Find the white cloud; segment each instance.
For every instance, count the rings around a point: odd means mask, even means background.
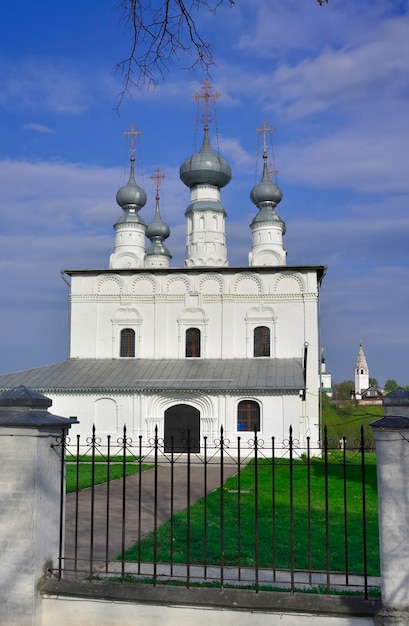
[[[18,57],[11,62],[3,56],[0,60],[0,68],[2,75],[0,90],[0,106],[9,111],[21,110],[26,111],[40,111],[48,113],[77,115],[86,111],[92,102],[97,82],[97,75],[90,76],[85,72],[79,71],[74,64],[57,60],[53,61],[39,57]]]
[[[379,101],[388,100],[392,97],[399,99],[407,99],[409,95],[409,79],[407,69],[407,59],[409,55],[409,18],[405,16],[385,21],[374,35],[372,40],[351,48],[346,46],[341,49],[327,48],[315,57],[307,58],[295,65],[283,64],[274,72],[271,85],[275,95],[275,102],[286,110],[288,117],[303,117],[333,108],[342,109],[353,107],[367,106],[371,102],[371,108]]]
[[[37,123],[28,123],[23,126],[24,130],[29,130],[37,132],[43,134],[55,134],[56,131],[45,125]]]
[[[329,130],[328,135],[322,138],[311,136],[307,140],[292,142],[280,146],[278,151],[280,168],[283,172],[286,180],[309,186],[354,190],[364,193],[409,193],[409,178],[407,172],[406,157],[409,147],[407,139],[409,128],[409,116],[399,118],[401,122],[401,128],[382,126],[359,127],[356,122],[339,131],[333,133]]]
[[[389,14],[398,11],[395,0],[345,0],[341,3],[331,2],[326,6],[320,7],[315,0],[276,2],[272,3],[271,0],[250,0],[237,8],[245,14],[245,26],[239,39],[238,47],[262,57],[281,59],[294,56],[301,51],[312,53],[321,49],[330,41],[337,48],[343,45],[346,39],[353,45],[365,42],[374,32],[382,19]]]
[[[49,233],[60,232],[61,227],[67,230],[77,229],[85,224],[90,227],[96,227],[102,223],[106,224],[116,217],[119,211],[115,201],[116,188],[114,183],[120,179],[120,170],[113,168],[101,168],[69,163],[70,164],[41,161],[33,162],[3,160],[0,169],[0,184],[2,191],[0,202],[0,213],[4,226],[12,232],[21,232],[21,219],[24,214],[26,224],[33,236],[37,229]],[[23,177],[25,185],[20,185]],[[97,205],[100,211],[94,210]]]

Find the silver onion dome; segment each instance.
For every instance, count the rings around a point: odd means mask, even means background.
[[[250,200],[257,206],[267,202],[272,203],[275,207],[282,199],[282,190],[273,182],[267,166],[267,154],[263,155],[264,162],[262,178],[258,184],[254,186],[250,193]]]
[[[159,238],[163,240],[169,237],[170,231],[168,226],[162,219],[160,215],[159,207],[159,203],[157,199],[155,214],[153,219],[147,227],[146,231],[146,235],[148,239]]]
[[[120,188],[117,193],[116,198],[117,203],[125,210],[131,208],[141,209],[146,204],[147,200],[146,192],[136,182],[134,172],[134,160],[132,156],[131,161],[131,167],[129,179],[127,184]]]
[[[214,153],[211,147],[208,132],[207,124],[204,129],[204,137],[202,146],[199,152],[185,160],[180,169],[180,177],[183,183],[190,188],[200,184],[209,184],[221,188],[229,183],[232,175],[230,167],[223,157]]]

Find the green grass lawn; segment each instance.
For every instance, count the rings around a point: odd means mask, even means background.
[[[370,423],[379,420],[384,414],[384,410],[383,406],[377,405],[359,405],[355,402],[344,402],[342,405],[332,404],[324,393],[322,400],[322,420],[323,426],[327,426],[329,443],[339,449],[339,441],[342,437],[346,437],[346,445],[350,450],[359,446],[361,424],[364,429],[365,448],[375,450],[375,445],[371,428]]]
[[[190,563],[221,564],[220,549],[223,541],[223,564],[228,565],[253,566],[283,568],[291,568],[291,544],[293,548],[295,569],[326,570],[327,562],[331,571],[345,571],[347,557],[349,572],[363,572],[363,546],[362,495],[360,457],[351,455],[346,470],[346,497],[347,541],[345,542],[344,490],[343,467],[337,454],[332,454],[328,467],[328,555],[326,550],[325,465],[320,459],[312,459],[310,466],[310,490],[308,490],[308,465],[302,460],[293,461],[293,525],[291,530],[290,495],[290,467],[286,459],[264,459],[258,463],[258,491],[255,495],[255,463],[251,463],[241,471],[240,476],[227,479],[222,492],[219,488],[190,508],[189,524],[187,510],[179,513],[159,527],[157,537],[157,561],[182,563],[187,561],[187,539],[190,532]],[[365,474],[368,560],[368,574],[379,575],[379,559],[375,454],[366,454]],[[154,536],[152,532],[142,543],[126,551],[125,559],[153,561],[154,552]],[[257,522],[255,511],[256,495],[259,503],[259,516]],[[224,511],[224,524],[221,523],[221,505]],[[310,519],[308,513],[308,494],[310,494]]]
[[[77,480],[79,490],[92,486],[92,470],[91,457],[81,457],[79,464],[74,460],[69,460],[66,465],[66,493],[76,492],[77,488]],[[105,457],[95,458],[94,471],[94,485],[105,483],[108,479],[108,465]],[[143,471],[152,467],[152,465],[144,464],[139,465],[134,456],[126,459],[125,468],[126,477],[138,473],[140,469]],[[115,457],[115,461],[109,463],[109,480],[122,478],[124,471],[122,457]]]

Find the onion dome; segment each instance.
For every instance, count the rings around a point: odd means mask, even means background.
[[[170,230],[168,226],[162,219],[160,215],[159,208],[159,204],[157,201],[154,219],[152,221],[147,227],[146,231],[146,235],[150,240],[154,237],[159,237],[163,239],[169,238]]]
[[[146,253],[148,256],[153,255],[163,255],[171,258],[171,255],[168,249],[163,245],[163,241],[169,237],[170,230],[167,224],[162,220],[159,208],[159,196],[156,196],[156,205],[155,214],[153,219],[146,229],[146,237],[151,240],[151,245],[147,248]]]
[[[208,125],[204,126],[204,137],[201,149],[198,153],[186,159],[180,168],[180,177],[183,183],[190,188],[200,184],[208,184],[216,187],[221,188],[228,184],[231,179],[231,169],[227,162],[221,156],[214,153],[211,147],[208,132]]]
[[[250,200],[258,207],[259,211],[252,221],[252,225],[262,222],[269,222],[273,221],[282,223],[283,235],[285,232],[285,224],[279,215],[275,210],[275,208],[282,198],[282,190],[273,182],[269,172],[267,162],[267,155],[265,152],[263,155],[264,164],[262,177],[259,183],[255,185],[250,193]]]
[[[267,155],[265,152],[263,155],[264,162],[262,178],[258,184],[254,186],[250,194],[251,201],[257,206],[266,202],[271,203],[275,206],[282,200],[282,190],[273,182],[267,166]]]
[[[125,185],[119,189],[116,196],[116,200],[119,206],[127,213],[131,210],[132,213],[134,213],[143,207],[147,201],[147,196],[145,191],[136,182],[134,172],[134,158],[131,156],[131,167],[129,179],[126,185]],[[135,216],[140,219],[135,221],[144,221],[136,214]]]

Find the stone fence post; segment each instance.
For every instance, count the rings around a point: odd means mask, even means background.
[[[379,528],[381,573],[382,611],[378,618],[382,626],[407,626],[409,622],[409,392],[398,388],[383,398],[384,417],[371,425],[376,445],[378,489]]]
[[[59,553],[60,503],[61,485],[61,446],[56,446],[57,440],[71,425],[70,419],[52,415],[47,412],[53,401],[23,386],[0,395],[0,609],[0,623],[9,626],[39,626],[41,622],[41,599],[39,590],[48,566],[56,567]]]

